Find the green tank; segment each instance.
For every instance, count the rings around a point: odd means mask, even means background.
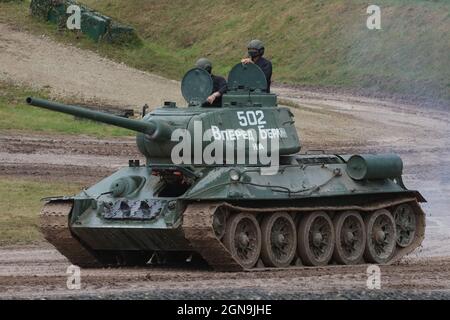
[[[424,237],[425,215],[418,203],[426,201],[418,191],[408,190],[402,182],[403,161],[395,154],[367,154],[347,155],[302,153],[293,115],[288,108],[277,106],[277,95],[264,92],[266,80],[262,71],[255,65],[237,64],[228,75],[228,91],[223,96],[221,107],[210,107],[206,101],[213,88],[211,76],[204,70],[195,68],[187,72],[180,86],[188,107],[179,107],[168,101],[139,120],[128,119],[79,107],[60,104],[34,98],[27,98],[28,104],[137,131],[136,144],[147,162],[142,164],[137,160],[130,160],[128,165],[75,196],[48,198],[40,216],[40,227],[46,239],[74,264],[85,267],[205,262],[215,270],[232,271],[364,263],[388,264],[397,261],[420,245]]]

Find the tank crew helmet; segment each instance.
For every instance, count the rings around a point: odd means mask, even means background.
[[[264,54],[264,45],[262,41],[255,39],[250,41],[247,47],[248,47],[248,55],[252,58],[254,58],[258,56],[263,56]]]
[[[210,60],[206,58],[199,58],[196,63],[196,67],[199,68],[206,70],[209,73],[213,72],[212,71],[212,64]]]

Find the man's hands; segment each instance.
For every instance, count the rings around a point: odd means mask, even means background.
[[[214,104],[213,103],[216,99],[217,98],[221,96],[220,92],[216,92],[214,93],[207,98],[207,102],[210,104]]]
[[[241,63],[245,64],[254,63],[251,58],[243,58],[241,61]]]

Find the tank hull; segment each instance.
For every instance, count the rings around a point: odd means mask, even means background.
[[[384,210],[393,217],[398,208],[405,205],[413,211],[414,233],[406,246],[395,245],[388,257],[379,260],[380,264],[397,261],[420,245],[423,239],[425,224],[425,216],[418,203],[424,200],[418,192],[408,190],[397,179],[353,180],[346,172],[346,156],[327,155],[313,156],[296,155],[288,164],[281,165],[276,175],[262,175],[258,167],[207,167],[189,168],[190,175],[203,177],[198,178],[186,189],[176,190],[177,186],[161,184],[161,177],[154,172],[180,172],[181,168],[170,166],[144,166],[124,168],[74,197],[50,200],[46,208],[64,204],[64,214],[58,213],[59,225],[75,245],[70,246],[64,245],[69,240],[56,238],[57,229],[48,228],[52,217],[44,207],[41,226],[44,235],[61,253],[80,266],[99,266],[121,264],[147,263],[153,257],[169,257],[173,255],[187,259],[193,254],[197,254],[216,270],[233,271],[277,267],[297,267],[301,265],[316,265],[322,263],[314,260],[310,261],[302,250],[297,247],[301,240],[299,235],[305,233],[305,226],[301,227],[303,221],[319,212],[332,222],[329,236],[339,231],[334,224],[339,217],[354,212],[364,221],[367,229],[374,213]],[[271,217],[279,216],[281,220],[291,221],[295,226],[296,250],[288,263],[282,263],[260,248],[256,262],[248,264],[234,253],[232,240],[226,238],[229,221],[240,215],[247,219],[256,221],[260,234],[259,245],[270,251],[270,245],[264,244],[264,232],[274,232],[266,226]],[[110,193],[111,185],[131,178],[136,182],[131,193],[119,196]],[[367,258],[362,257],[353,263],[373,262],[379,258],[371,256]],[[234,181],[229,177],[232,170],[239,171],[239,181]],[[326,264],[335,262],[339,257],[326,259]],[[218,212],[224,217],[222,223],[217,223]],[[86,252],[84,256],[72,252]],[[267,234],[266,241],[271,241]]]

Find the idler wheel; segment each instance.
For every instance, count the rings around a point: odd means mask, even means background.
[[[395,224],[395,221],[390,212],[384,208],[371,213],[365,218],[366,234],[366,246],[364,254],[364,257],[367,262],[382,264],[389,262],[394,253],[397,239]]]
[[[240,264],[245,268],[252,268],[257,263],[261,250],[261,231],[258,223],[256,219],[253,215],[245,213],[238,213],[228,218],[224,239],[224,243],[226,247],[239,264]]]
[[[336,238],[333,259],[338,263],[348,265],[360,263],[364,253],[366,241],[366,235],[364,222],[360,214],[356,211],[346,211],[336,215],[333,221],[334,225]]]
[[[298,231],[298,252],[304,264],[311,266],[320,266],[328,264],[332,256],[334,247],[335,235],[333,225],[331,220],[325,211],[316,211],[308,214],[301,220]]]
[[[266,266],[275,267],[285,267],[289,266],[295,256],[297,244],[296,226],[291,216],[287,213],[276,212],[268,215],[264,218],[261,225],[262,241],[261,258]]]
[[[408,204],[402,204],[397,207],[394,212],[394,217],[396,225],[397,237],[397,241],[396,239],[397,244],[401,247],[407,247],[412,244],[415,236],[416,228],[416,217],[413,208]]]

